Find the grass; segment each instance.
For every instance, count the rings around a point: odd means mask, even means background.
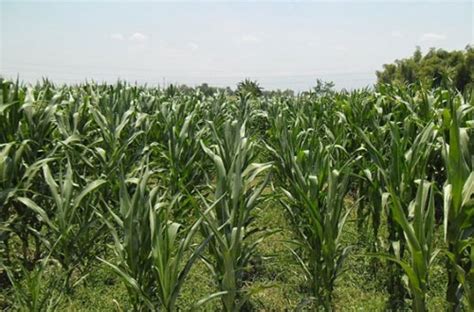
[[[74,311],[109,311],[118,305],[114,302],[125,304],[128,297],[127,292],[121,281],[116,276],[109,267],[104,264],[99,264],[90,274],[84,283],[76,288],[73,293],[65,301],[59,310]]]

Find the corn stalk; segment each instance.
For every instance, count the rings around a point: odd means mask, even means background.
[[[113,222],[108,221],[108,217],[102,216],[111,231],[115,243],[113,248],[116,258],[115,262],[103,260],[123,281],[128,291],[131,305],[134,311],[163,309],[167,311],[176,311],[176,301],[192,266],[202,253],[210,238],[206,238],[192,249],[193,240],[204,218],[199,219],[189,228],[185,228],[180,224],[172,221],[171,211],[178,202],[176,198],[169,203],[166,199],[166,194],[159,196],[159,187],[156,186],[150,190],[148,185],[151,174],[147,168],[137,181],[133,195],[128,191],[129,187],[123,177],[121,181],[120,202],[119,213],[115,213],[113,209],[108,209]]]
[[[304,271],[311,293],[310,301],[314,302],[313,309],[333,310],[333,293],[336,279],[341,272],[344,261],[348,254],[349,248],[343,246],[340,241],[344,226],[349,210],[345,209],[344,199],[349,189],[350,164],[354,159],[346,159],[345,151],[341,146],[333,145],[324,146],[312,129],[298,129],[296,126],[289,130],[282,120],[277,120],[276,125],[279,135],[279,142],[273,146],[267,146],[272,154],[281,181],[286,181],[281,189],[287,200],[280,200],[288,212],[298,239],[294,244],[297,248],[293,252]],[[309,145],[313,149],[304,149]]]
[[[412,297],[412,308],[414,311],[421,312],[427,311],[426,302],[426,295],[428,291],[429,281],[429,270],[439,250],[433,250],[435,221],[434,214],[434,187],[431,183],[424,181],[420,181],[416,197],[409,205],[408,210],[408,214],[403,208],[399,195],[392,190],[385,196],[390,196],[391,202],[390,208],[395,222],[402,228],[406,241],[409,253],[409,260],[395,256],[386,255],[382,257],[399,264],[408,278],[409,287]]]
[[[219,135],[212,126],[217,144],[209,148],[201,143],[204,150],[214,162],[216,172],[213,201],[214,207],[205,218],[202,228],[205,237],[213,236],[209,244],[209,252],[213,259],[202,257],[204,261],[213,273],[219,289],[222,293],[221,299],[224,311],[240,311],[250,297],[251,291],[244,289],[244,270],[250,265],[250,261],[254,255],[258,244],[267,233],[251,226],[254,219],[253,214],[261,201],[261,195],[268,181],[269,174],[263,181],[259,181],[258,176],[266,171],[272,166],[268,163],[260,164],[254,162],[256,154],[255,144],[246,135],[246,122],[232,121],[224,124],[223,134]]]
[[[471,308],[474,307],[474,264],[472,260],[474,222],[474,202],[472,198],[474,193],[474,174],[473,170],[474,154],[469,141],[468,130],[462,126],[463,119],[474,108],[462,103],[462,99],[458,96],[449,100],[449,107],[444,112],[444,123],[449,130],[449,135],[445,138],[443,154],[447,170],[447,179],[444,189],[444,235],[448,248],[448,259],[447,263],[448,279],[446,298],[449,304],[449,311],[460,311],[463,293],[466,297],[466,300]]]

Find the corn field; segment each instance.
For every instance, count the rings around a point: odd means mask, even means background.
[[[81,311],[77,303],[96,291],[96,283],[102,284],[101,307],[89,301],[89,310],[131,311],[356,311],[352,307],[366,295],[366,307],[385,311],[474,310],[474,93],[462,94],[450,87],[427,89],[420,86],[382,86],[354,91],[306,92],[295,95],[276,94],[269,96],[247,93],[206,95],[198,89],[156,88],[125,83],[101,84],[56,85],[46,79],[33,86],[2,79],[0,83],[0,309],[11,311]]]

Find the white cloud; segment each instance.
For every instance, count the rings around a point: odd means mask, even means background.
[[[394,31],[391,32],[391,36],[397,38],[402,38],[405,36],[399,31],[394,30]]]
[[[114,40],[123,41],[125,39],[123,35],[124,34],[118,33],[114,33],[112,34],[111,34],[110,38]]]
[[[193,42],[189,42],[191,43],[188,43],[188,48],[189,46],[190,50],[194,51],[198,49],[199,47],[199,45]]]
[[[241,42],[246,43],[256,43],[260,42],[260,40],[257,36],[250,34],[244,34],[240,39]]]
[[[148,38],[147,36],[141,33],[137,32],[133,34],[129,37],[130,42],[131,41],[139,42],[143,42],[147,40]]]
[[[442,34],[434,33],[423,33],[420,39],[422,41],[439,41],[444,40],[446,39],[446,35]]]

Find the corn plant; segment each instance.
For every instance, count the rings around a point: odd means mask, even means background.
[[[0,78],[0,90],[1,94],[0,99],[0,142],[5,143],[15,141],[17,132],[22,118],[22,113],[21,108],[23,95],[18,81],[15,83]]]
[[[65,287],[71,288],[70,279],[76,267],[81,264],[86,265],[91,258],[95,256],[92,252],[97,243],[103,235],[103,228],[99,222],[95,212],[99,203],[98,198],[90,195],[107,182],[103,179],[95,180],[81,187],[79,183],[75,178],[72,165],[68,162],[65,173],[58,177],[57,183],[48,164],[43,165],[43,175],[50,192],[52,201],[36,196],[32,199],[27,197],[17,197],[18,201],[30,209],[46,227],[46,235],[40,230],[35,232],[45,246],[50,249],[53,256],[62,266],[66,273]],[[52,242],[56,242],[56,248],[52,249]],[[54,209],[45,209],[47,205]]]
[[[454,271],[456,275],[456,280],[460,285],[457,287],[462,287],[464,297],[468,307],[470,310],[474,310],[474,281],[473,283],[474,275],[474,270],[472,267],[472,263],[474,263],[474,240],[471,238],[468,242],[461,247],[463,248],[459,250],[463,255],[468,257],[464,261],[468,260],[471,264],[471,269],[467,266],[462,267],[456,259],[455,254],[447,251],[448,262],[447,264],[449,268],[449,274],[454,274],[450,271]]]
[[[446,298],[449,304],[449,311],[458,311],[461,307],[461,299],[464,292],[471,307],[473,303],[474,265],[472,259],[474,220],[474,202],[472,198],[474,193],[474,184],[473,159],[474,151],[470,146],[468,131],[462,124],[464,117],[474,108],[462,103],[462,98],[458,97],[448,98],[449,106],[444,112],[444,123],[449,130],[449,134],[445,139],[443,156],[445,160],[447,171],[447,179],[444,189],[444,235],[448,248],[449,259],[447,263],[448,279]]]
[[[121,178],[120,205],[119,213],[115,213],[112,208],[108,210],[115,225],[110,222],[103,216],[110,229],[114,239],[115,261],[101,260],[112,268],[124,283],[128,291],[131,305],[134,310],[138,311],[146,309],[152,310],[163,309],[167,311],[175,311],[177,299],[192,266],[202,252],[210,238],[205,239],[192,249],[192,241],[200,226],[203,219],[198,219],[189,229],[184,229],[182,225],[172,221],[172,208],[178,202],[175,197],[171,202],[167,201],[165,195],[160,196],[158,187],[156,186],[150,190],[148,185],[151,174],[147,169],[138,180],[133,195],[129,193],[125,179]]]
[[[433,250],[435,221],[434,214],[435,210],[434,205],[434,195],[435,191],[434,187],[431,183],[424,181],[420,181],[416,197],[409,205],[408,209],[408,213],[404,210],[398,194],[391,190],[389,194],[392,203],[390,206],[394,220],[402,229],[406,240],[409,253],[409,260],[394,256],[387,255],[385,258],[398,264],[403,270],[408,278],[409,288],[413,299],[412,307],[414,311],[427,311],[426,302],[426,296],[429,284],[429,270],[439,250]]]
[[[204,138],[207,131],[205,124],[200,118],[202,113],[202,106],[194,97],[186,98],[188,97],[168,102],[162,102],[156,113],[150,117],[150,129],[146,133],[147,139],[157,143],[152,146],[152,151],[157,155],[155,163],[164,173],[161,177],[162,180],[166,180],[167,192],[178,199],[184,200],[178,205],[180,209],[173,212],[178,219],[184,219],[189,217],[191,207],[186,207],[186,196],[182,193],[182,189],[189,190],[192,194],[194,189],[198,189],[204,181],[204,176],[206,171],[202,168],[205,164],[205,155],[200,146],[199,141]]]
[[[280,131],[278,145],[268,147],[272,153],[277,170],[281,180],[285,181],[281,189],[286,198],[280,201],[288,212],[298,239],[294,244],[297,248],[293,252],[303,269],[311,294],[310,301],[316,309],[332,310],[332,298],[335,282],[342,270],[342,265],[348,253],[349,249],[341,244],[340,239],[349,210],[345,208],[344,199],[349,189],[350,164],[353,160],[338,156],[340,148],[335,145],[324,146],[312,129],[287,129],[281,119],[276,125]],[[306,143],[313,149],[304,149]]]
[[[17,279],[19,276],[8,267],[4,266],[10,280],[12,287],[13,296],[12,296],[14,307],[20,311],[44,312],[49,311],[56,311],[63,298],[60,290],[62,285],[61,276],[50,276],[51,272],[54,272],[55,266],[55,262],[48,256],[40,261],[31,271],[23,266],[21,268],[21,274],[22,280]]]
[[[416,136],[412,139],[413,128],[414,126],[410,120],[406,120],[402,127],[392,122],[388,123],[390,136],[390,150],[388,154],[383,154],[371,141],[367,134],[360,129],[358,130],[359,134],[366,146],[369,154],[377,167],[382,179],[381,184],[385,186],[385,193],[398,194],[398,200],[405,214],[411,201],[415,196],[414,191],[416,189],[415,180],[426,178],[426,173],[427,163],[433,147],[433,142],[436,132],[432,122],[422,128],[420,132],[414,132]],[[389,232],[389,238],[390,244],[389,253],[397,257],[403,258],[405,247],[405,242],[403,230],[394,220],[393,214],[393,210],[389,208],[387,212],[387,224]],[[402,273],[398,268],[391,268],[389,284],[389,289],[391,293],[390,305],[394,308],[399,308],[404,305],[404,301],[406,296],[406,291],[401,279]],[[390,201],[389,206],[395,204]]]
[[[251,141],[246,135],[246,122],[228,121],[224,125],[222,135],[213,126],[214,138],[217,142],[214,146],[208,147],[202,142],[202,147],[213,161],[216,169],[216,175],[213,188],[214,192],[213,203],[214,207],[205,218],[202,228],[205,238],[213,235],[209,245],[209,252],[213,259],[202,256],[203,261],[207,264],[214,276],[219,289],[222,293],[221,298],[224,311],[240,311],[249,299],[251,294],[250,290],[244,288],[244,273],[256,251],[256,246],[265,237],[266,233],[252,226],[254,218],[254,213],[262,199],[261,195],[268,181],[268,176],[260,182],[258,176],[268,170],[272,164],[267,163],[261,164],[255,162],[256,152],[255,142]]]
[[[91,114],[93,119],[99,130],[99,137],[94,143],[95,155],[99,165],[102,169],[103,173],[109,176],[113,176],[119,169],[119,165],[126,166],[129,170],[140,158],[144,146],[134,145],[139,137],[143,135],[143,131],[139,129],[134,129],[135,125],[133,123],[136,112],[133,106],[120,115],[116,112],[111,111],[109,107],[104,113],[100,109],[101,106],[97,105],[91,107]],[[107,103],[107,99],[98,98],[99,104],[103,101]],[[134,153],[126,153],[124,152],[132,149],[133,146]],[[100,104],[103,106],[106,104]]]
[[[39,239],[33,235],[32,239],[32,232],[39,229],[40,225],[34,214],[30,211],[15,198],[26,190],[37,189],[41,187],[34,178],[41,164],[51,160],[49,151],[52,147],[52,134],[54,130],[53,116],[57,106],[54,101],[50,101],[51,96],[48,91],[49,85],[43,85],[44,89],[22,88],[18,81],[14,83],[0,79],[0,125],[0,149],[0,226],[4,229],[0,230],[0,248],[5,256],[5,261],[9,262],[11,254],[9,248],[9,240],[12,235],[16,235],[21,241],[22,249],[21,253],[25,266],[29,262],[33,262],[40,257]],[[32,240],[36,243],[32,259],[29,259],[30,249]]]
[[[354,172],[360,177],[354,181],[355,185],[353,186],[358,203],[357,212],[357,225],[360,236],[360,241],[365,244],[368,238],[372,253],[379,249],[379,231],[383,213],[381,197],[383,192],[383,182],[376,167],[370,159],[364,157],[355,164]],[[348,97],[340,96],[340,112],[344,117],[349,125],[349,131],[345,137],[357,136],[357,125],[364,125],[364,132],[372,134],[371,137],[372,143],[380,149],[384,146],[387,134],[384,130],[384,102],[382,97],[378,97],[366,90],[351,92]],[[348,143],[346,147],[349,153],[357,150],[360,146],[361,141],[356,139]],[[367,235],[370,227],[372,236]],[[375,267],[372,273],[377,274]]]

